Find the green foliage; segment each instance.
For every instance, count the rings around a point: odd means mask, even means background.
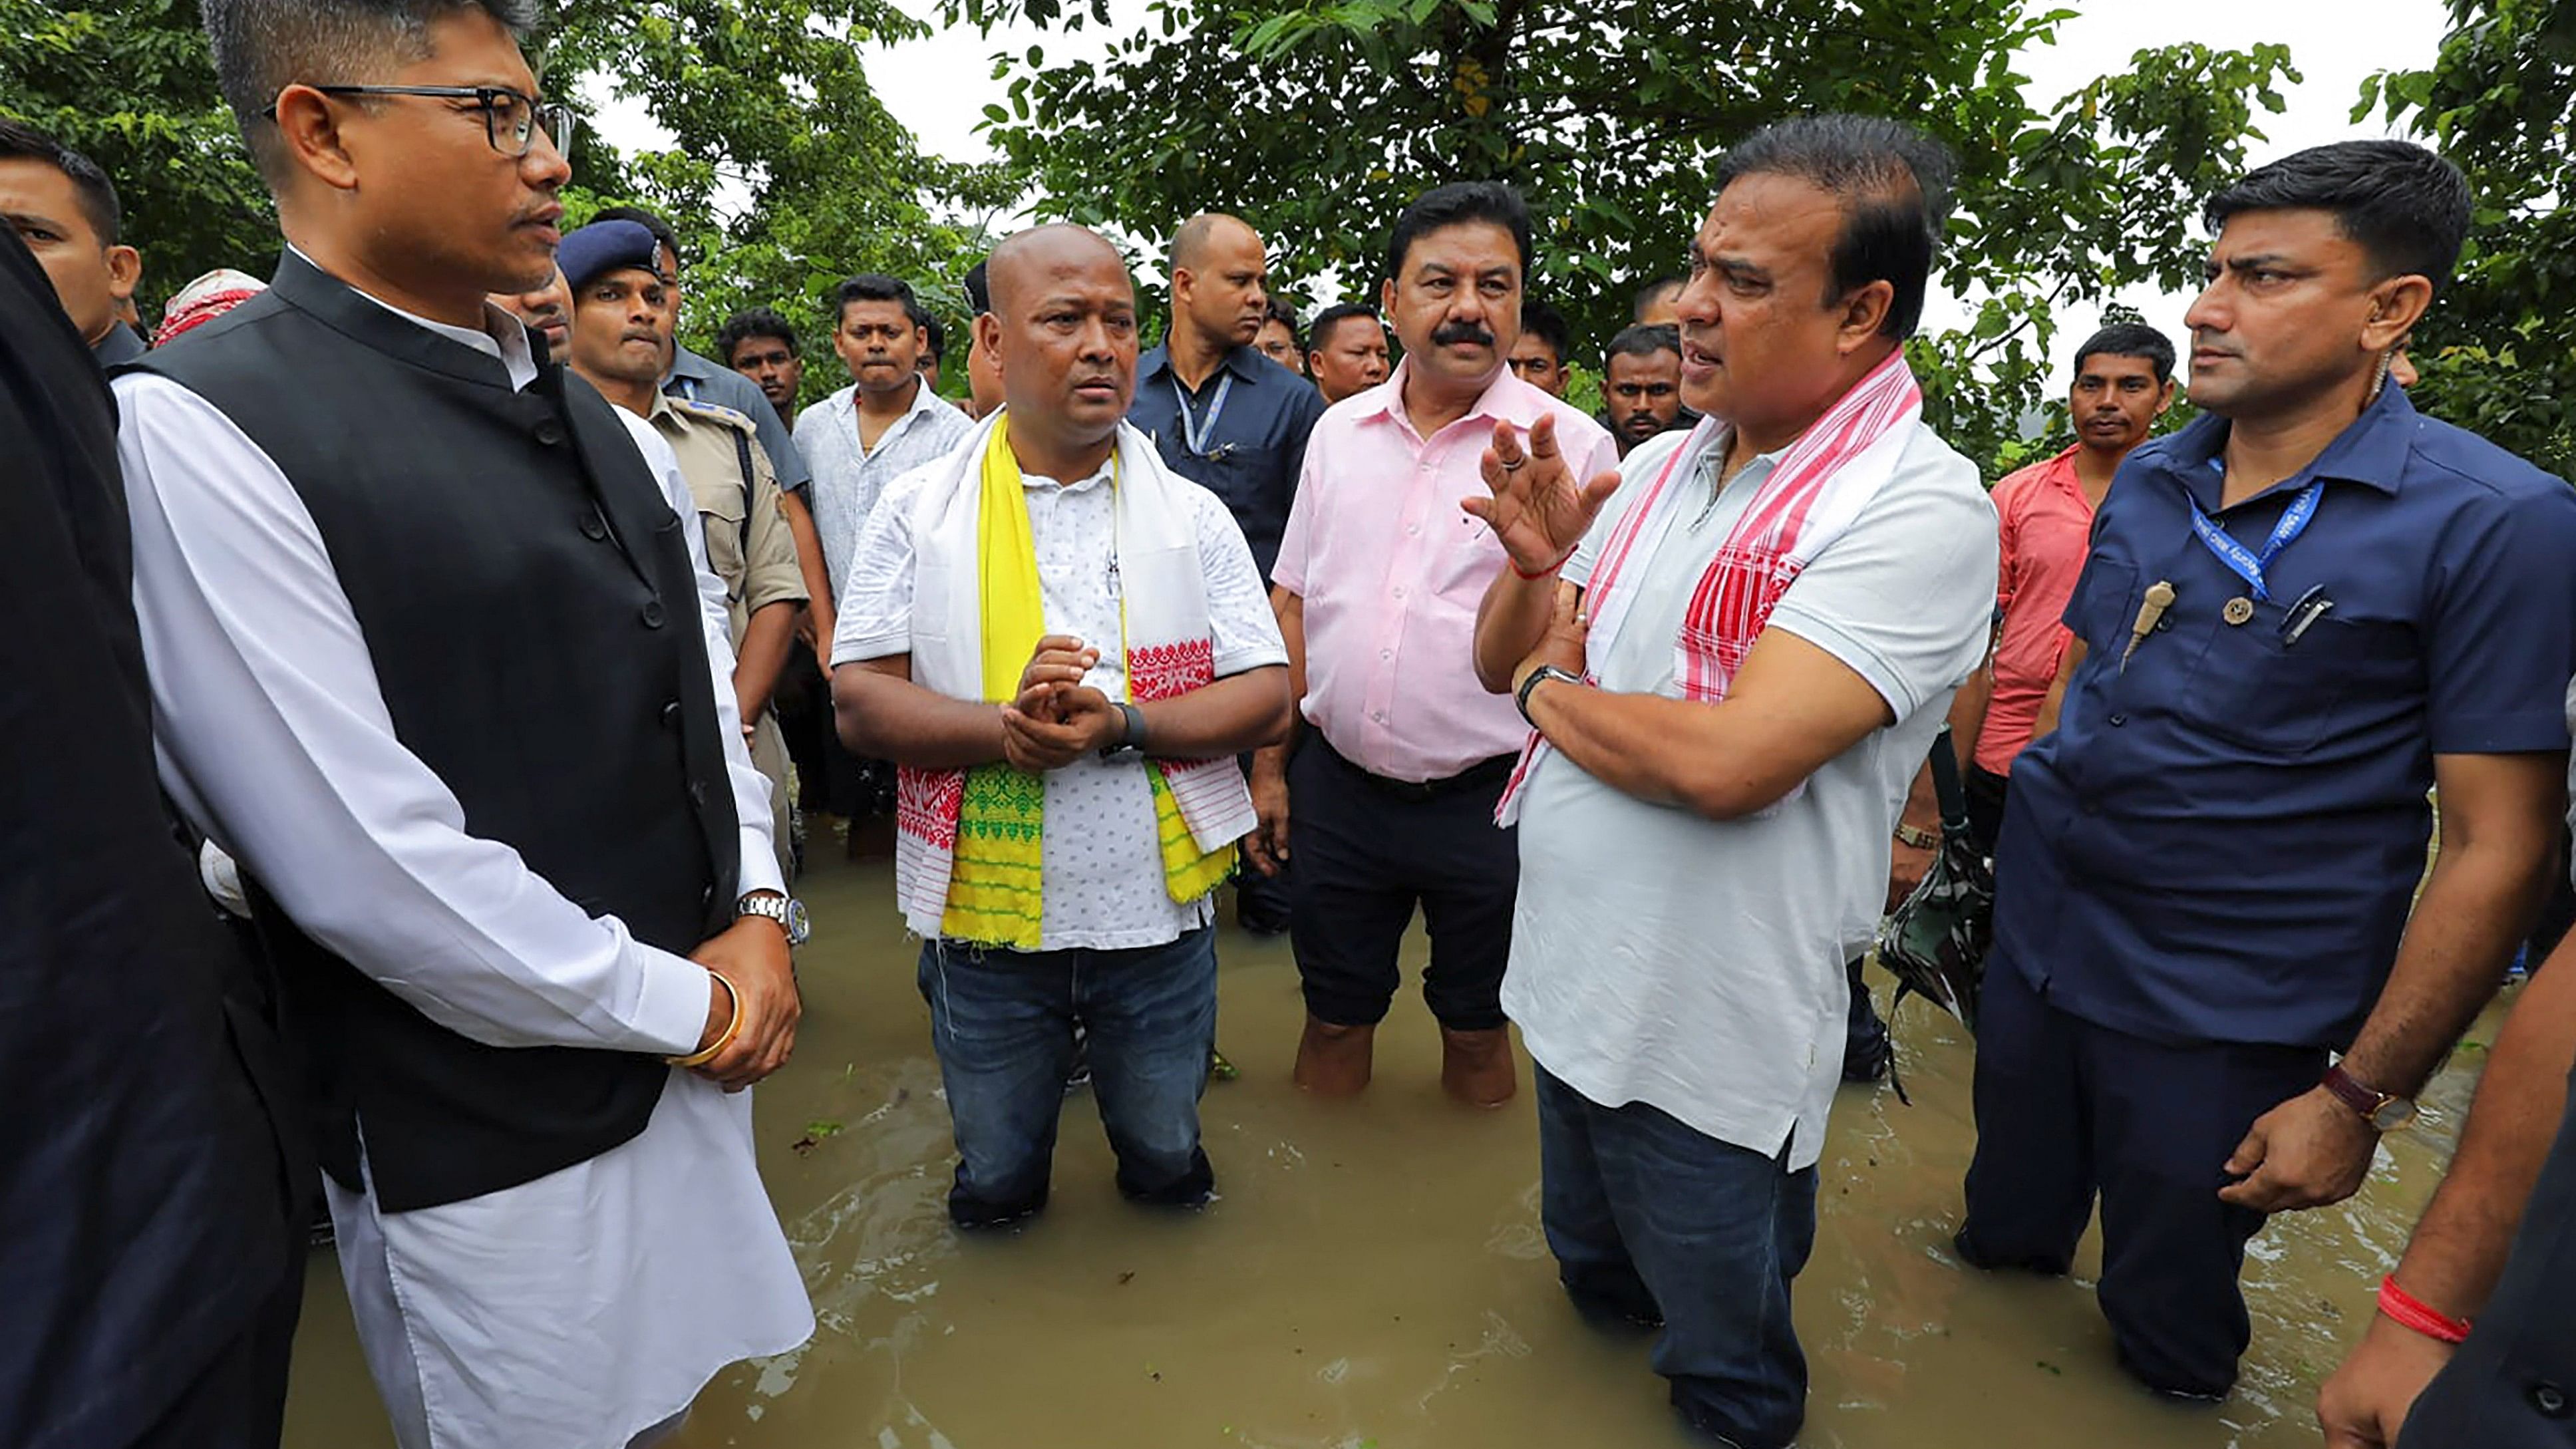
[[[602,90],[634,98],[673,139],[669,148],[623,157],[587,125],[576,139],[567,208],[575,221],[613,200],[635,200],[667,213],[691,249],[686,338],[703,350],[730,311],[756,301],[778,306],[804,327],[816,390],[832,383],[825,293],[851,271],[880,270],[910,279],[933,306],[962,317],[957,281],[982,248],[981,226],[952,219],[1004,207],[1019,189],[1004,168],[958,166],[925,157],[873,95],[860,64],[864,45],[921,34],[922,26],[882,0],[565,0],[529,44],[544,90],[573,101]],[[273,210],[217,90],[195,0],[0,0],[0,110],[38,124],[98,160],[116,180],[128,211],[127,234],[147,260],[141,304],[147,320],[188,276],[224,264],[266,276],[279,250]]]
[[[2014,58],[2049,39],[2069,11],[2028,12],[2020,0],[1849,0],[1829,6],[1689,6],[1526,0],[1153,0],[1145,25],[1117,37],[1100,65],[1046,68],[1037,54],[998,56],[1010,103],[987,114],[986,130],[1005,155],[1038,179],[1048,212],[1157,239],[1202,207],[1238,211],[1275,238],[1292,291],[1329,275],[1354,288],[1377,277],[1387,225],[1410,197],[1443,180],[1495,177],[1519,185],[1537,213],[1540,253],[1531,290],[1558,302],[1584,338],[1601,339],[1627,318],[1628,294],[1643,278],[1675,270],[1712,197],[1707,179],[1726,145],[1784,114],[1841,109],[1904,117],[1953,145],[1964,166],[1943,276],[1981,306],[1971,327],[1917,343],[1936,424],[1971,457],[2001,462],[2057,370],[2055,310],[2137,282],[2179,287],[2197,275],[2199,201],[2239,172],[2256,112],[2281,109],[2280,83],[2297,78],[2283,46],[2234,53],[2191,44],[2141,52],[2046,115],[2030,106]],[[944,0],[951,18],[988,25],[1022,15],[1072,31],[1107,25],[1105,4],[1065,9],[1058,0]]]
[[[2576,128],[2576,3],[2560,0],[2453,0],[2451,31],[2429,70],[2383,73],[2365,82],[2354,120],[2376,111],[2426,137],[2466,173],[2476,197],[2475,221],[2456,283],[2439,297],[2420,329],[2412,356],[2422,375],[2414,400],[2427,412],[2476,431],[2563,477],[2576,477],[2576,216],[2562,204],[2576,193],[2576,153],[2571,153],[2571,128]]]

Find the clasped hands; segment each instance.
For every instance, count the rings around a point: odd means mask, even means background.
[[[1578,676],[1585,674],[1589,619],[1571,592],[1559,587],[1555,578],[1620,484],[1619,472],[1608,469],[1588,480],[1579,479],[1558,446],[1554,415],[1544,415],[1528,430],[1526,446],[1509,423],[1496,423],[1491,444],[1480,458],[1480,473],[1491,497],[1462,499],[1463,510],[1486,524],[1501,544],[1517,579],[1553,590],[1553,606],[1545,631],[1512,672],[1514,692],[1533,670],[1550,663]]]
[[[1046,635],[1039,642],[1021,678],[1017,697],[1002,706],[1004,759],[1015,769],[1041,775],[1099,751],[1124,736],[1124,717],[1102,691],[1082,682],[1099,657],[1099,651],[1071,635]]]

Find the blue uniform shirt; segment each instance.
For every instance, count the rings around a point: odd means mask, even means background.
[[[1161,456],[1174,471],[1205,486],[1224,501],[1246,537],[1263,582],[1269,580],[1292,505],[1308,438],[1325,405],[1313,384],[1247,345],[1234,348],[1199,391],[1186,399],[1164,345],[1141,355],[1128,421],[1153,437]],[[1200,431],[1195,449],[1182,414]]]
[[[1998,852],[1995,969],[2017,969],[2056,1006],[2093,1023],[2156,1040],[2347,1046],[2386,980],[2426,858],[2433,756],[2564,750],[2570,741],[2562,702],[2576,664],[2576,492],[2474,435],[2424,416],[2392,385],[2300,475],[2220,512],[2225,419],[2209,415],[2129,456],[2098,514],[2087,564],[2064,618],[2089,650],[2070,686],[2057,731],[2026,748],[2015,765]],[[2194,534],[2187,495],[2256,553],[2310,480],[2324,482],[2312,524],[2264,570],[2270,596],[2239,626],[2223,621],[2224,606],[2253,592]],[[2121,666],[2147,588],[2163,580],[2176,590],[2164,620]],[[2289,613],[2313,587],[2334,605],[2291,643]]]

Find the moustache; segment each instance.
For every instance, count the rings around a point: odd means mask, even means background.
[[[1430,337],[1434,345],[1449,345],[1461,343],[1472,343],[1490,347],[1496,341],[1492,332],[1479,324],[1460,322],[1442,324]]]

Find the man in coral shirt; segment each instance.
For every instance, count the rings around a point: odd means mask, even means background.
[[[2149,326],[2124,323],[2104,327],[2084,343],[2075,361],[2069,406],[2078,441],[2055,456],[2012,473],[1994,487],[1991,497],[2000,520],[2001,566],[1997,598],[1998,632],[1990,668],[1962,689],[1950,715],[1953,740],[1973,741],[1964,776],[1971,828],[1983,854],[1992,856],[2013,761],[2028,742],[2043,700],[2057,674],[2069,633],[2061,620],[2086,560],[2094,514],[2120,464],[2149,434],[2174,397],[2174,349],[2168,338]],[[1893,874],[1906,891],[1929,864],[1939,818],[1926,774],[1918,783],[1898,833]]]

